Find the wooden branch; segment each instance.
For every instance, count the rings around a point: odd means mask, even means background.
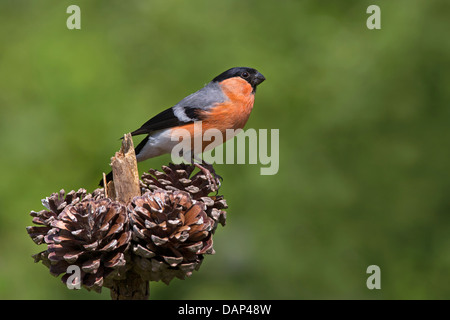
[[[133,271],[128,271],[126,280],[115,280],[113,288],[112,286],[110,294],[112,300],[148,300],[149,296],[149,281],[143,281],[139,275]]]
[[[134,196],[140,196],[140,190],[138,169],[133,142],[130,132],[124,136],[124,137],[120,151],[116,152],[115,156],[111,158],[111,163],[113,175],[115,194],[115,200],[127,204]],[[108,191],[108,195],[112,196],[111,192]]]
[[[127,133],[124,137],[120,151],[116,152],[115,156],[111,158],[111,163],[113,175],[113,181],[109,182],[105,188],[107,195],[114,200],[124,203],[126,205],[136,196],[141,196],[139,181],[139,177],[136,158],[131,134]],[[129,270],[126,275],[126,279],[122,280],[115,280],[111,290],[111,298],[114,300],[140,300],[149,298],[149,281],[145,281],[137,274],[133,270]]]

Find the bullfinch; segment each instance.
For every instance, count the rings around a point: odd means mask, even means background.
[[[248,120],[254,104],[254,99],[257,86],[265,80],[264,76],[255,69],[246,67],[234,67],[218,75],[198,91],[189,95],[173,106],[161,112],[146,122],[138,129],[130,133],[132,136],[146,134],[148,135],[139,143],[135,149],[136,158],[138,162],[172,152],[173,148],[180,142],[176,139],[172,139],[177,129],[183,129],[190,133],[193,142],[194,134],[198,134],[195,124],[201,122],[201,134],[209,129],[215,129],[220,131],[224,138],[222,142],[232,137],[226,134],[226,129],[242,129]],[[194,162],[195,155],[205,151],[205,145],[202,143],[202,150],[191,150],[191,162],[197,166],[207,177],[210,182],[211,176],[212,166],[204,162],[200,164]],[[106,177],[107,182],[112,180],[112,171]],[[99,185],[104,185],[102,180]],[[209,143],[210,147],[215,144]],[[205,165],[210,166],[208,170]],[[215,186],[215,178],[213,182]]]

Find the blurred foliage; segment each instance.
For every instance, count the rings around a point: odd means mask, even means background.
[[[0,170],[0,299],[109,299],[108,289],[101,294],[69,290],[41,264],[34,264],[30,256],[40,250],[26,234],[25,227],[31,224],[30,210],[42,210],[40,200],[64,187],[67,191],[84,187],[91,192],[120,144],[119,137],[196,90],[223,71],[236,65],[258,68],[268,79],[258,88],[255,107],[246,128],[280,129],[280,170],[275,176],[260,176],[259,165],[219,165],[215,168],[225,179],[221,191],[229,202],[227,226],[216,231],[214,256],[207,256],[199,272],[184,281],[176,280],[170,285],[151,283],[151,298],[162,299],[449,299],[450,295],[450,146],[450,79],[449,2],[409,0],[379,1],[220,1],[112,0],[106,1],[0,0]],[[382,30],[366,29],[366,8],[373,3],[381,7]],[[67,8],[71,3],[81,6],[82,30],[66,29]],[[366,268],[373,263],[381,267],[381,290],[366,289]],[[149,160],[139,165],[141,171],[168,163],[169,156]]]

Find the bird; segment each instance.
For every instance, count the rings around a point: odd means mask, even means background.
[[[201,132],[211,129],[218,129],[224,137],[223,142],[233,136],[226,135],[227,129],[242,129],[247,122],[253,108],[256,87],[267,79],[256,69],[247,67],[233,67],[221,73],[199,90],[187,96],[176,104],[154,116],[135,131],[131,132],[132,136],[148,134],[135,148],[136,160],[139,162],[165,154],[171,153],[174,146],[180,142],[171,138],[176,129],[185,129],[194,139],[195,124],[201,121]],[[212,173],[217,176],[212,166],[203,161],[202,164],[195,162],[197,154],[205,151],[205,147],[202,143],[202,150],[191,150],[191,162],[204,173],[217,189],[215,179],[212,180]],[[112,180],[112,172],[105,176],[107,182]],[[103,186],[103,178],[98,185]]]

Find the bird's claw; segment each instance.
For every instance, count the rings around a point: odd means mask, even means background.
[[[216,173],[214,169],[213,170],[212,165],[209,165],[210,169],[208,169],[205,167],[197,163],[194,163],[195,166],[200,169],[205,176],[208,181],[209,185],[213,186],[212,187],[212,191],[214,191],[218,192],[219,189],[221,185],[221,181],[223,181],[223,178],[217,174]]]

